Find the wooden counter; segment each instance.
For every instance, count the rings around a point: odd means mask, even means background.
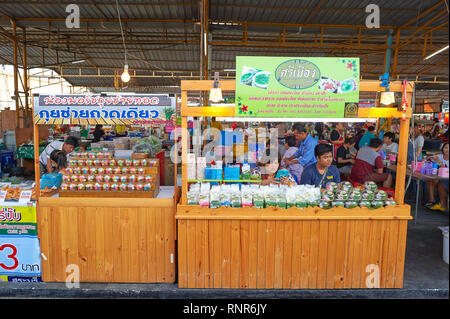
[[[178,227],[178,278],[180,288],[224,288],[257,289],[322,289],[367,288],[366,282],[377,268],[379,272],[379,281],[373,281],[378,288],[401,288],[403,284],[403,277],[407,224],[410,217],[410,205],[400,205],[372,210],[365,208],[334,208],[327,210],[316,208],[299,209],[295,208],[286,209],[270,208],[263,209],[251,208],[224,208],[212,209],[196,206],[178,205],[176,218]]]
[[[78,198],[70,197],[68,198],[40,198],[37,207],[38,232],[42,255],[42,280],[48,282],[66,282],[66,267],[71,264],[78,265],[80,273],[80,282],[137,283],[173,283],[175,279],[175,241],[174,198]]]

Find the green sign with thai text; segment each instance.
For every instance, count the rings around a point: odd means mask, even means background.
[[[315,57],[308,58],[300,57],[269,57],[237,56],[236,61],[236,107],[235,116],[240,117],[259,117],[282,118],[290,117],[317,118],[333,118],[342,117],[353,112],[359,100],[359,85],[360,69],[359,58]]]

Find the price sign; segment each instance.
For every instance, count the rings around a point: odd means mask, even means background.
[[[30,200],[32,195],[32,190],[24,190],[26,191],[22,191],[20,196],[19,199],[19,204],[26,204],[31,201]]]
[[[36,236],[20,235],[0,235],[0,275],[40,276],[41,272],[39,240]]]
[[[8,191],[0,191],[0,204],[3,204],[6,198],[7,192]]]

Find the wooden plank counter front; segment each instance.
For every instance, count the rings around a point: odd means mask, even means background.
[[[228,208],[210,209],[197,206],[178,205],[176,218],[178,226],[178,278],[180,288],[293,289],[387,288],[401,288],[403,284],[403,276],[406,242],[407,223],[410,218],[410,205],[399,205],[372,210],[365,208],[334,208],[327,210],[316,208],[299,209],[295,208],[285,209]]]
[[[43,255],[42,264],[42,280],[48,282],[64,282],[73,269],[65,267],[72,264],[79,267],[80,282],[137,283],[173,283],[175,279],[175,241],[174,198],[134,198],[46,198],[40,197],[37,213],[41,251]]]

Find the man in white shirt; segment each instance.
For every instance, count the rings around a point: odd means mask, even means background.
[[[42,175],[53,172],[50,159],[50,154],[55,150],[63,150],[66,155],[74,151],[74,150],[78,145],[78,139],[70,135],[65,142],[58,141],[54,141],[49,144],[44,150],[39,157],[40,174]]]
[[[391,153],[398,154],[398,144],[394,142],[395,140],[395,134],[391,132],[388,132],[384,134],[383,139],[383,145],[382,150],[387,153],[385,154]]]

